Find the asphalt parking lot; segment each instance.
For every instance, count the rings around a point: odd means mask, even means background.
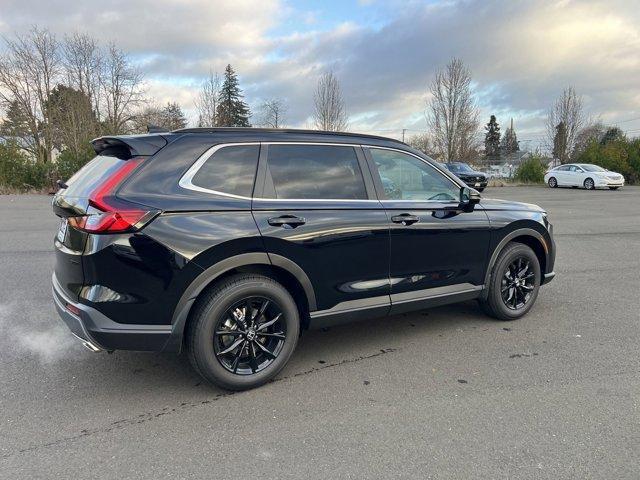
[[[504,323],[487,319],[473,302],[304,334],[290,364],[275,382],[249,392],[229,394],[202,383],[183,356],[123,352],[94,354],[84,350],[58,321],[51,298],[52,240],[57,224],[46,196],[0,196],[0,478],[9,478],[383,478],[630,478],[640,478],[640,187],[627,187],[617,192],[518,187],[486,189],[484,196],[538,203],[549,211],[557,243],[556,280],[544,287],[532,312],[521,321]]]

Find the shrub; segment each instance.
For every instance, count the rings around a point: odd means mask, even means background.
[[[521,162],[513,177],[516,181],[528,183],[544,183],[544,175],[546,171],[546,166],[541,157],[537,155],[535,155]]]
[[[591,141],[575,160],[578,163],[588,163],[598,165],[606,169],[619,172],[625,176],[626,182],[632,184],[640,182],[640,139],[628,140],[624,137],[617,137],[607,142],[603,142]]]
[[[18,190],[41,190],[51,185],[51,165],[43,164],[31,159],[23,153],[17,143],[10,141],[0,145],[0,186]]]
[[[57,158],[55,162],[54,180],[60,180],[65,181],[72,177],[74,173],[84,166],[87,162],[91,160],[95,154],[89,146],[87,149],[77,156],[72,153],[68,150],[63,151]]]

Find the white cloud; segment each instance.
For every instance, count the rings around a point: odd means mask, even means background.
[[[533,138],[541,130],[544,113],[564,87],[572,84],[583,95],[589,112],[611,122],[640,115],[640,11],[632,0],[616,0],[512,2],[486,1],[400,2],[383,27],[361,24],[359,18],[348,19],[329,30],[313,29],[319,12],[302,12],[281,1],[217,0],[166,0],[54,2],[47,4],[34,0],[4,0],[0,32],[23,29],[36,22],[62,35],[81,26],[104,40],[113,40],[144,62],[150,91],[161,103],[175,99],[189,113],[199,81],[211,68],[220,71],[231,62],[239,75],[248,101],[254,106],[266,97],[284,97],[288,102],[289,125],[305,126],[312,109],[312,95],[317,77],[324,69],[332,68],[341,80],[353,129],[385,131],[391,129],[422,128],[426,89],[436,69],[456,55],[471,67],[478,89],[483,117],[496,112],[503,124],[513,115],[518,126]],[[277,30],[280,26],[291,23],[294,14],[296,29]]]

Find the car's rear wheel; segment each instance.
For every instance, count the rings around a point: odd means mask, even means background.
[[[587,178],[586,180],[585,178],[584,185],[583,183],[585,189],[590,190],[596,189],[595,188],[595,184],[593,179],[591,178]]]
[[[548,181],[548,184],[550,188],[556,188],[558,185],[557,181],[555,177],[550,177]]]
[[[187,331],[187,350],[191,364],[205,379],[225,389],[242,390],[257,387],[269,381],[284,367],[294,350],[299,336],[300,322],[298,309],[295,302],[287,290],[273,279],[259,275],[245,274],[229,278],[211,289],[199,299]]]
[[[486,187],[480,187],[478,188],[477,189],[478,192],[483,192],[485,188]]]
[[[541,272],[539,260],[531,248],[523,244],[514,242],[508,244],[499,254],[492,270],[487,298],[481,302],[484,311],[492,317],[502,320],[512,320],[522,317],[531,309],[537,297],[541,280]]]

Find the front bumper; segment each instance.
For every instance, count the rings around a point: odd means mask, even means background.
[[[598,187],[620,187],[624,186],[625,183],[624,178],[616,180],[611,179],[607,178],[598,178],[595,182],[595,186]]]
[[[82,342],[84,346],[93,351],[108,350],[167,351],[175,349],[168,345],[180,345],[180,342],[170,342],[172,335],[172,325],[164,325],[121,324],[113,321],[97,310],[86,305],[73,301],[65,294],[54,273],[52,279],[52,288],[54,301],[58,314],[73,334]]]

